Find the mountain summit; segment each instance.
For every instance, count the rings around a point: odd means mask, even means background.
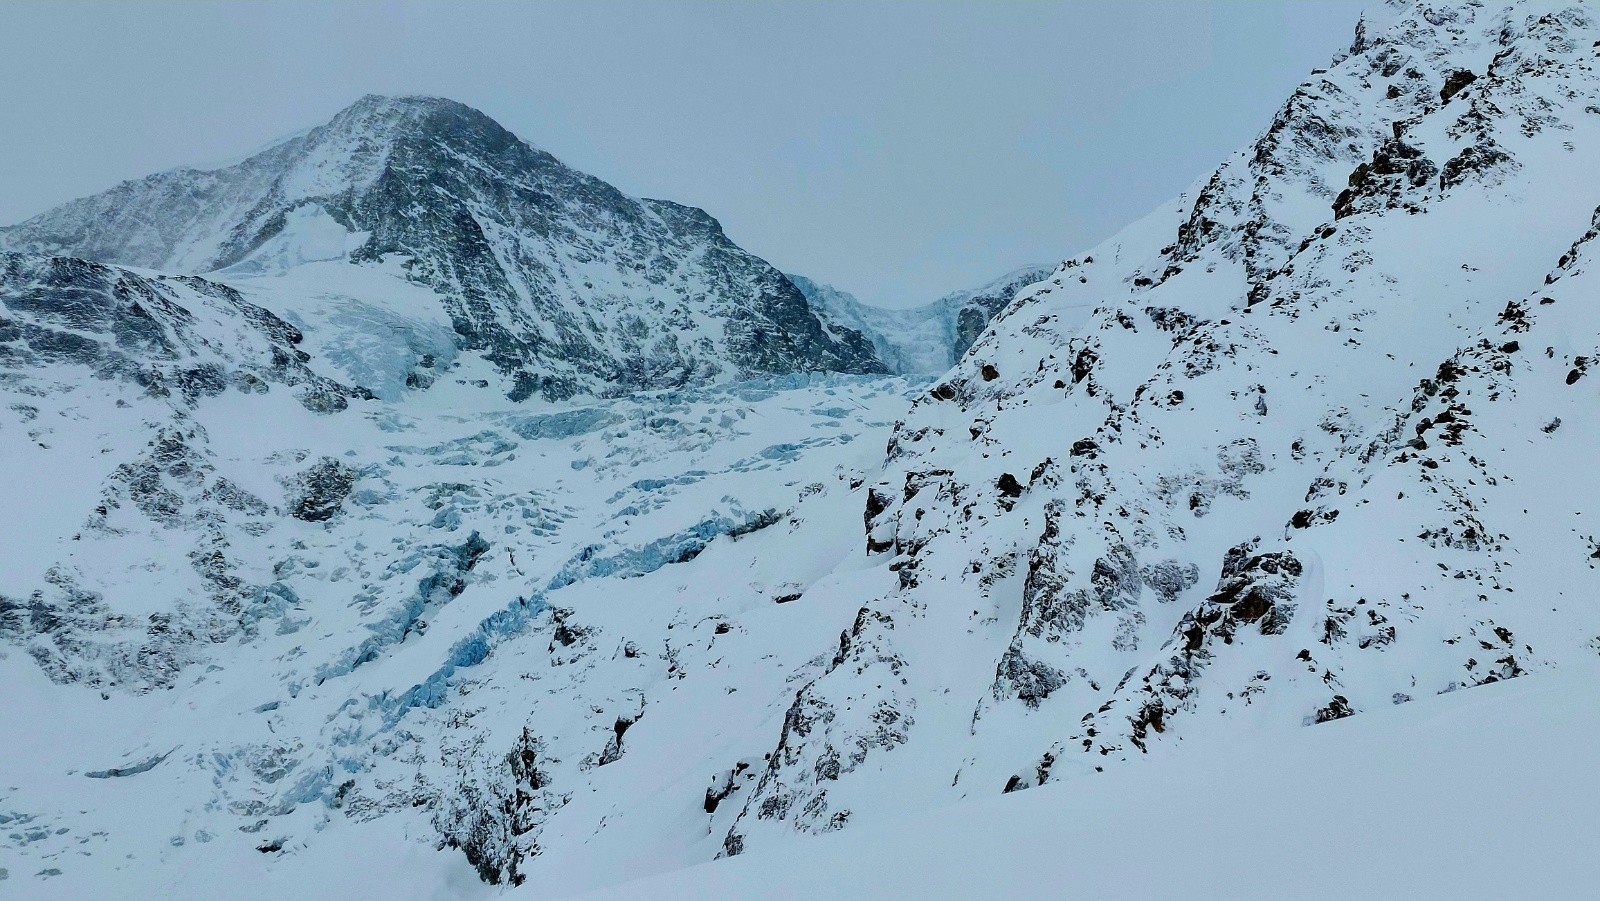
[[[221,170],[177,169],[116,186],[0,231],[0,247],[169,271],[259,276],[333,258],[365,265],[397,260],[407,279],[436,291],[462,350],[479,352],[512,381],[511,396],[564,397],[703,383],[756,375],[825,370],[860,374],[886,371],[867,340],[850,330],[823,327],[803,296],[778,270],[729,241],[718,222],[702,210],[666,201],[634,198],[528,144],[476,109],[443,98],[365,96],[326,123]]]

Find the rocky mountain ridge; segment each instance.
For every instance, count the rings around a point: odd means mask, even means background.
[[[635,199],[533,147],[470,107],[440,98],[367,96],[322,125],[217,171],[179,169],[126,183],[0,230],[0,248],[182,273],[261,276],[332,258],[362,265],[397,259],[407,280],[437,292],[460,349],[480,353],[507,378],[511,396],[552,399],[671,387],[798,371],[884,372],[869,344],[848,329],[824,330],[799,292],[774,268],[731,243],[716,220],[701,210],[666,201]]]

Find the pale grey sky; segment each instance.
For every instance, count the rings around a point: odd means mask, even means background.
[[[889,305],[916,304],[1028,263],[1057,261],[1102,239],[1178,192],[1259,131],[1297,83],[1349,42],[1360,10],[1377,0],[1254,0],[1163,2],[289,2],[0,1],[0,223],[15,222],[63,201],[162,169],[232,159],[284,134],[325,120],[365,92],[445,95],[480,108],[535,145],[630,192],[701,206],[720,219],[733,240],[777,265]]]

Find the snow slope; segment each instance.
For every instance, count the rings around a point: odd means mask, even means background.
[[[1589,750],[1599,738],[1592,712],[1597,672],[1539,676],[1381,711],[1285,736],[1236,735],[1143,768],[1047,787],[1036,792],[966,801],[923,814],[623,884],[581,896],[585,899],[755,899],[940,897],[1039,898],[1346,899],[1364,897],[1443,899],[1510,897],[1585,898],[1592,894],[1590,866],[1595,833],[1590,802],[1600,791]],[[1197,815],[1166,814],[1176,798]]]
[[[1584,6],[1420,4],[1358,34],[1353,50],[1297,90],[1264,133],[1185,195],[1059,271],[1009,307],[946,378],[920,398],[890,440],[887,469],[872,488],[864,545],[897,583],[864,603],[828,672],[798,692],[760,782],[727,832],[726,853],[766,847],[788,835],[831,831],[897,809],[1017,789],[1185,751],[1241,730],[1284,730],[1593,658],[1600,646],[1589,502],[1600,490],[1580,455],[1599,438],[1588,369],[1600,340],[1592,277],[1600,138],[1597,22]]]

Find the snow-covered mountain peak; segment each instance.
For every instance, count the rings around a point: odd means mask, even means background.
[[[292,146],[297,159],[282,177],[283,200],[292,201],[366,190],[380,177],[399,144],[413,142],[436,144],[465,155],[495,155],[518,145],[527,145],[482,112],[450,99],[425,96],[384,96],[371,93],[342,110],[328,122],[284,143]]]
[[[512,397],[564,398],[803,371],[882,372],[885,368],[867,341],[851,329],[824,328],[799,291],[771,266],[732,243],[712,216],[683,204],[634,198],[537,150],[473,108],[441,98],[361,98],[325,124],[220,170],[172,170],[70,203],[0,232],[0,247],[178,272],[226,272],[223,279],[252,278],[259,301],[271,309],[279,292],[259,278],[282,275],[302,265],[337,260],[360,266],[400,262],[404,279],[434,292],[462,350],[483,356],[498,370]],[[366,308],[383,306],[386,291],[346,299]],[[331,303],[304,314],[326,317]]]
[[[325,127],[332,131],[369,134],[375,136],[419,133],[443,137],[452,133],[493,132],[509,135],[497,122],[479,110],[449,98],[427,95],[396,95],[366,94],[335,115]]]

